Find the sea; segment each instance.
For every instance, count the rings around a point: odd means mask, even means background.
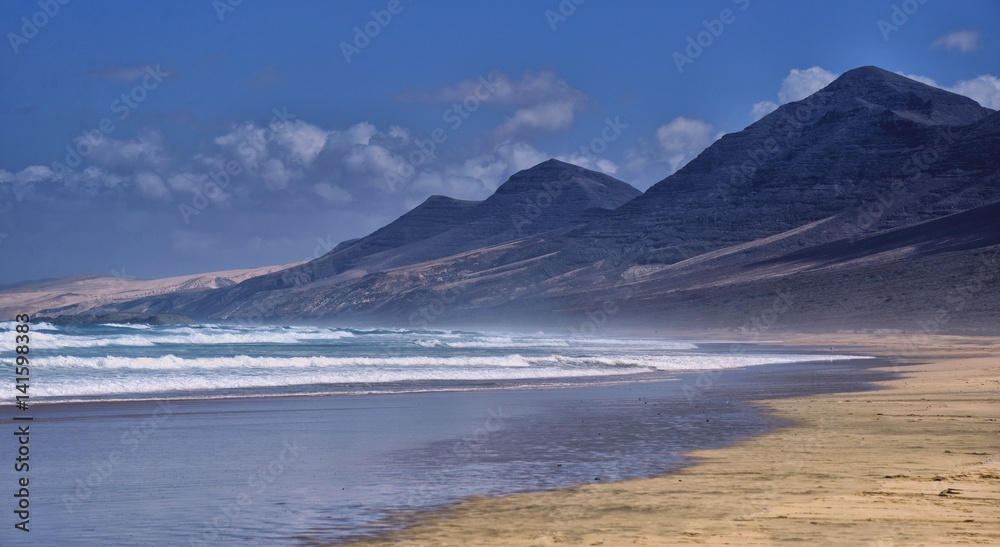
[[[13,497],[0,502],[0,544],[79,545],[321,545],[396,532],[413,513],[479,495],[500,495],[651,476],[675,470],[690,449],[720,446],[779,425],[750,402],[753,398],[830,391],[870,381],[868,358],[818,349],[642,337],[578,336],[561,333],[516,334],[465,330],[200,324],[160,326],[125,324],[65,326],[33,322],[30,334],[28,408],[15,410],[14,351],[0,351],[9,403],[0,423],[0,463],[10,469],[18,452],[15,416],[31,416],[31,533],[18,530]],[[14,322],[0,323],[0,347],[14,348]],[[17,477],[7,469],[1,491],[12,491]]]

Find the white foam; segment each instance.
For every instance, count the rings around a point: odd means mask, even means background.
[[[42,330],[54,331],[58,331],[59,327],[50,323],[44,322],[30,322],[29,324],[31,333]],[[19,322],[11,321],[0,322],[0,331],[15,331],[16,326],[24,324]]]
[[[464,367],[473,368],[492,367],[496,368],[527,367],[550,360],[549,358],[527,359],[517,354],[499,356],[471,357],[436,357],[414,356],[388,357],[327,357],[323,356],[301,357],[253,357],[244,355],[228,357],[183,358],[172,355],[156,357],[119,357],[115,356],[87,357],[68,356],[38,357],[32,360],[34,367],[41,368],[148,370],[241,369],[259,370],[264,372],[277,369],[302,368],[359,367],[401,367],[413,369],[421,367]]]
[[[738,368],[764,365],[817,362],[870,358],[848,355],[810,355],[788,354],[750,354],[730,355],[708,354],[690,354],[686,355],[628,357],[601,357],[571,358],[569,362],[573,364],[586,364],[612,366],[627,366],[648,367],[655,370],[672,371],[707,370]],[[564,357],[556,355],[549,358],[556,362],[566,362]]]
[[[142,334],[126,335],[115,335],[95,337],[78,335],[35,333],[33,349],[51,349],[120,346],[143,347],[167,344],[202,345],[241,344],[294,344],[314,340],[333,340],[354,337],[353,333],[348,331],[330,330],[313,332],[234,330],[207,330],[187,328],[187,330],[175,329],[167,329],[172,335],[160,334],[168,331],[148,331]]]
[[[193,392],[217,390],[341,384],[377,384],[422,381],[446,380],[459,381],[489,381],[561,378],[577,376],[604,376],[618,373],[597,369],[580,371],[578,375],[568,375],[556,369],[449,369],[428,367],[417,370],[379,369],[338,371],[329,369],[313,371],[307,370],[284,374],[231,375],[221,377],[209,377],[201,374],[133,376],[124,374],[72,379],[49,380],[43,385],[33,388],[35,397],[52,397],[120,396],[166,392]]]
[[[652,340],[621,340],[586,338],[537,338],[531,337],[515,338],[507,336],[473,337],[470,341],[468,336],[456,335],[451,335],[455,340],[448,340],[448,334],[435,338],[416,340],[414,344],[424,347],[443,347],[463,349],[473,349],[477,348],[488,349],[504,348],[593,347],[616,346],[627,346],[631,348],[657,349],[664,351],[697,349],[696,345],[689,343]]]
[[[142,324],[113,323],[106,323],[99,326],[118,328],[123,328],[141,330],[148,330],[152,328],[150,325]]]

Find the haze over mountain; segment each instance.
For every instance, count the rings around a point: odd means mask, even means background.
[[[736,328],[809,330],[893,328],[918,332],[979,332],[997,327],[1000,292],[996,288],[1000,226],[1000,115],[970,99],[873,67],[849,71],[812,96],[783,106],[741,131],[723,136],[690,163],[643,193],[613,178],[552,159],[513,176],[487,200],[473,203],[436,195],[382,229],[305,264],[246,280],[234,286],[143,298],[103,308],[109,311],[179,313],[214,321],[332,322],[414,326],[477,325],[575,328]]]

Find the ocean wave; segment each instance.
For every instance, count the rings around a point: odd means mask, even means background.
[[[99,325],[104,327],[121,328],[141,330],[148,330],[152,328],[152,325],[140,324],[118,323],[106,323]]]
[[[55,398],[76,397],[115,397],[162,393],[192,394],[235,389],[302,387],[341,384],[381,384],[426,381],[499,381],[534,380],[597,376],[609,376],[616,373],[598,369],[580,370],[576,375],[555,369],[475,368],[451,369],[442,367],[411,370],[370,368],[364,369],[337,370],[333,369],[305,370],[287,374],[228,375],[220,377],[208,377],[200,374],[138,376],[126,374],[84,378],[47,380],[46,384],[33,387],[33,397]]]
[[[462,349],[473,349],[478,348],[487,349],[506,348],[593,347],[616,346],[626,346],[630,348],[656,349],[665,351],[698,349],[696,345],[691,343],[653,340],[625,340],[594,338],[545,338],[523,337],[516,338],[507,336],[475,337],[470,340],[468,336],[455,336],[455,341],[443,336],[414,340],[414,344],[421,347],[440,347]]]
[[[30,322],[29,325],[32,332],[43,331],[58,331],[59,327],[53,324],[45,322]],[[2,321],[0,324],[0,332],[14,331],[17,325],[20,325],[24,323],[12,321]]]
[[[169,331],[147,331],[143,334],[92,336],[39,333],[35,333],[33,349],[51,349],[120,346],[143,347],[172,344],[197,345],[244,344],[295,344],[307,341],[332,340],[354,337],[352,333],[345,331],[325,331],[309,332],[244,330],[205,330],[190,328],[187,330],[169,329],[170,334],[162,334]]]
[[[112,356],[90,357],[67,356],[37,357],[32,362],[35,367],[59,369],[115,369],[140,371],[214,369],[238,369],[268,371],[280,369],[366,367],[400,368],[414,370],[423,367],[450,368],[541,368],[568,371],[576,369],[617,369],[628,368],[670,371],[707,370],[776,364],[857,359],[862,357],[845,355],[700,355],[608,357],[552,355],[526,357],[520,354],[510,354],[491,356],[414,356],[374,357],[339,357],[321,356],[299,357],[262,357],[248,356],[183,358],[171,354],[157,357],[124,357]]]
[[[647,367],[655,370],[666,371],[715,370],[765,365],[820,362],[871,358],[851,355],[813,355],[791,354],[757,354],[735,355],[701,354],[628,357],[603,357],[567,358],[560,356],[549,357],[554,361],[577,365],[583,364],[590,365]]]
[[[527,359],[517,354],[482,357],[435,357],[413,356],[387,357],[328,357],[324,356],[302,357],[254,357],[250,356],[183,358],[172,355],[156,357],[119,357],[113,356],[91,357],[63,356],[35,358],[32,362],[35,367],[45,368],[96,369],[160,370],[227,369],[250,369],[264,371],[294,368],[373,367],[444,367],[497,368],[526,367],[551,361],[547,358],[537,359]]]

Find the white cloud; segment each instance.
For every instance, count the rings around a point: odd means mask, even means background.
[[[137,174],[134,179],[137,188],[143,196],[156,199],[161,199],[168,198],[171,194],[161,177],[155,173],[143,172]]]
[[[836,79],[837,75],[818,66],[806,69],[792,69],[783,80],[778,92],[778,103],[768,100],[761,101],[754,104],[751,111],[751,117],[755,122],[776,109],[781,105],[803,99],[822,89]]]
[[[221,148],[227,155],[238,159],[246,169],[258,169],[260,164],[269,157],[268,143],[270,135],[269,131],[250,122],[246,122],[235,126],[227,133],[216,138],[212,141]],[[209,155],[200,158],[217,168],[223,168],[224,158]]]
[[[751,115],[754,121],[758,120],[777,109],[780,106],[776,103],[771,101],[765,100],[754,104],[751,111]]]
[[[559,78],[555,72],[547,70],[535,73],[527,72],[519,79],[512,78],[508,75],[496,72],[481,77],[471,78],[430,91],[414,90],[405,92],[399,97],[403,100],[422,102],[464,105],[467,111],[474,111],[484,104],[513,111],[494,133],[499,140],[510,138],[522,132],[541,131],[555,131],[570,127],[578,114],[589,103],[586,94]]]
[[[996,110],[1000,110],[1000,80],[996,76],[988,75],[981,75],[973,79],[960,81],[948,89],[954,92],[969,97],[978,102],[983,106]]]
[[[634,147],[627,150],[622,165],[615,170],[615,174],[638,188],[643,189],[677,171],[698,155],[723,134],[716,131],[711,123],[702,120],[679,116],[658,128],[654,139],[640,138]]]
[[[55,179],[55,175],[49,167],[38,165],[31,165],[16,172],[0,169],[0,199],[7,193],[13,196],[13,201],[19,203],[36,192],[37,187],[36,183],[48,182]],[[0,211],[7,212],[12,204],[0,202]]]
[[[329,202],[335,204],[341,204],[349,202],[353,199],[351,194],[345,190],[337,186],[325,182],[315,184],[313,188],[316,194],[322,197]]]
[[[668,123],[659,127],[656,133],[657,139],[663,150],[669,154],[678,154],[684,156],[701,151],[713,142],[711,124],[700,120],[679,116]]]
[[[982,106],[996,110],[1000,110],[1000,78],[989,74],[984,74],[972,79],[959,81],[952,86],[945,86],[938,83],[933,79],[925,76],[901,73],[899,74],[916,81],[968,97],[976,101]]]
[[[504,162],[507,167],[506,172],[508,175],[533,166],[545,161],[551,157],[533,146],[525,142],[506,142],[497,147],[496,152],[497,156]]]
[[[98,166],[89,166],[81,171],[75,171],[63,177],[62,181],[66,188],[75,190],[89,196],[93,196],[106,189],[128,188],[128,184],[125,184],[128,179],[124,176],[110,172]]]
[[[575,119],[575,105],[569,101],[555,101],[518,109],[514,114],[506,119],[497,130],[498,137],[505,138],[524,130],[534,130],[553,131],[569,127]]]
[[[609,159],[586,155],[576,152],[577,153],[557,155],[556,159],[592,170],[602,172],[609,175],[613,175],[619,170],[620,166]]]
[[[153,130],[144,130],[134,138],[126,140],[118,140],[104,135],[96,144],[89,141],[89,137],[82,135],[75,140],[78,150],[85,141],[92,146],[92,151],[87,159],[92,162],[103,166],[129,169],[150,168],[160,170],[169,164],[170,160],[161,132]]]
[[[179,192],[185,192],[196,193],[206,185],[210,180],[207,175],[201,173],[184,172],[171,175],[166,178],[166,183],[170,189]]]
[[[67,190],[87,196],[93,196],[102,191],[127,187],[124,183],[133,179],[109,171],[99,166],[88,166],[81,170],[70,171],[59,176],[49,166],[37,165],[30,165],[16,172],[0,169],[0,185],[8,185],[16,201],[20,202],[30,196],[47,196]],[[146,187],[156,193],[150,185]]]
[[[527,72],[519,79],[512,78],[507,74],[492,72],[485,76],[469,78],[452,85],[447,85],[431,91],[417,90],[407,91],[400,95],[401,100],[410,101],[449,104],[475,100],[481,103],[512,106],[535,104],[558,99],[571,99],[575,101],[586,101],[586,96],[563,80],[552,70],[537,72]]]
[[[361,122],[351,127],[342,134],[348,143],[354,145],[368,145],[372,139],[378,132],[375,126],[366,122]],[[400,128],[390,128],[390,136],[395,132],[391,130]]]
[[[271,129],[273,138],[277,145],[285,149],[287,159],[302,165],[308,165],[312,163],[326,144],[329,133],[314,125],[299,120],[295,120],[277,125]]]
[[[365,175],[380,178],[389,173],[407,173],[408,161],[403,156],[404,150],[398,154],[379,144],[353,146],[341,159],[342,163],[351,172],[358,175]]]
[[[926,85],[937,87],[941,87],[931,78],[919,75],[906,74],[901,72],[897,74],[899,74],[910,79],[917,81]]]
[[[957,50],[964,53],[972,52],[980,48],[979,40],[981,32],[973,30],[960,30],[952,32],[941,37],[932,43],[932,47],[940,47],[949,50]]]
[[[802,100],[812,94],[826,86],[836,79],[837,75],[819,67],[815,66],[804,70],[792,69],[783,81],[778,94],[780,104]]]
[[[25,184],[38,182],[55,179],[55,175],[49,167],[40,165],[31,165],[15,173],[4,170],[0,170],[0,183],[14,183]]]
[[[480,200],[485,198],[516,172],[535,166],[551,157],[528,143],[519,141],[513,142],[507,141],[496,147],[492,152],[484,153],[460,162],[447,163],[435,168],[421,170],[405,188],[415,197],[407,203],[414,206],[421,202],[427,195],[438,194],[461,199]]]
[[[279,158],[270,158],[261,164],[260,175],[267,187],[272,190],[285,190],[291,181],[301,176],[301,172],[296,169],[287,167]]]

